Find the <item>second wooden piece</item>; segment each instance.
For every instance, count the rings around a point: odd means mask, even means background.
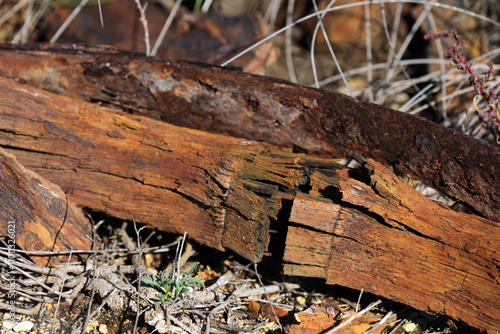
[[[472,215],[455,212],[425,197],[379,163],[368,159],[365,172],[342,170],[330,176],[316,171],[311,177],[313,188],[309,195],[297,195],[294,200],[290,221],[296,223],[289,228],[284,258],[285,262],[284,272],[289,275],[324,277],[328,284],[337,284],[374,293],[412,306],[419,309],[444,314],[465,322],[477,328],[493,332],[500,329],[500,246],[498,242],[500,234],[500,225],[496,222]]]
[[[26,251],[54,251],[88,250],[93,247],[98,249],[100,245],[100,239],[94,235],[92,226],[81,210],[74,205],[59,187],[20,165],[14,157],[0,148],[0,235],[7,236],[6,242],[9,248],[15,249],[16,245]],[[68,258],[65,256],[40,256],[32,255],[31,259],[37,264],[42,265],[54,264]]]

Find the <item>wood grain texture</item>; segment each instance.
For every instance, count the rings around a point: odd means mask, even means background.
[[[269,245],[270,222],[281,215],[288,217],[283,201],[292,202],[284,255],[285,274],[324,278],[326,282],[366,290],[421,309],[451,316],[474,327],[492,332],[499,329],[499,218],[499,150],[461,134],[384,107],[360,102],[341,95],[211,66],[165,63],[133,54],[98,48],[73,49],[42,46],[37,49],[14,50],[6,46],[0,53],[0,72],[28,85],[0,78],[0,145],[15,155],[22,164],[60,185],[76,204],[128,220],[133,215],[136,221],[170,232],[187,233],[194,240],[217,249],[231,249],[252,261],[259,262]],[[437,188],[491,219],[454,212],[424,197],[379,163],[370,159],[360,170],[341,169],[334,160],[291,153],[291,148],[330,156],[359,153],[376,158]],[[240,138],[177,127],[150,118],[215,132],[232,134]],[[65,97],[29,86],[37,85],[71,97]],[[101,107],[81,100],[98,101],[114,109]],[[126,114],[115,107],[148,117]],[[272,144],[249,140],[244,137],[268,141]],[[280,150],[274,144],[289,147]]]
[[[266,142],[324,156],[342,156],[359,154],[393,166],[399,171],[421,181],[489,218],[500,222],[500,154],[500,150],[463,134],[428,121],[375,104],[361,102],[344,95],[306,87],[275,79],[209,65],[164,62],[133,53],[106,48],[73,45],[0,45],[0,75],[9,77],[71,97],[107,104],[129,112],[144,115],[177,125]]]
[[[100,247],[100,238],[94,235],[92,226],[81,210],[76,207],[67,197],[59,187],[20,165],[14,157],[0,148],[0,235],[7,237],[6,242],[9,248],[15,249],[15,245],[26,251],[54,251],[87,250]],[[41,256],[31,255],[31,260],[40,265],[54,264],[66,260],[68,256]]]
[[[500,223],[468,214],[455,212],[423,196],[381,164],[369,159],[363,176],[344,170],[329,176],[317,171],[310,177],[313,188],[308,195],[299,194],[295,197],[290,218],[291,226],[288,233],[284,259],[284,272],[288,274],[318,277],[320,272],[328,284],[337,284],[371,292],[412,306],[419,309],[448,315],[473,326],[493,333],[500,329]],[[325,197],[331,197],[332,201],[325,201]]]
[[[23,165],[58,184],[74,202],[83,207],[107,213],[115,217],[144,223],[149,227],[180,234],[187,232],[190,238],[219,250],[230,249],[252,261],[259,262],[268,246],[270,219],[275,219],[281,207],[281,198],[291,198],[292,194],[287,192],[307,183],[309,173],[315,170],[318,159],[276,150],[272,145],[178,127],[139,116],[131,116],[79,100],[74,100],[0,77],[0,145],[16,156]],[[321,169],[339,168],[335,160],[321,160]]]

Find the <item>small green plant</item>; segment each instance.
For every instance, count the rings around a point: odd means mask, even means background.
[[[407,332],[412,332],[418,330],[418,324],[413,322],[410,320],[405,320],[402,326],[403,329]]]
[[[196,285],[200,285],[204,287],[205,281],[197,276],[193,276],[194,271],[199,264],[199,262],[195,262],[185,271],[179,271],[178,265],[174,265],[173,270],[172,277],[169,277],[164,271],[160,271],[155,277],[143,279],[143,282],[154,287],[160,294],[159,296],[155,296],[153,300],[161,302],[172,300],[176,298]]]

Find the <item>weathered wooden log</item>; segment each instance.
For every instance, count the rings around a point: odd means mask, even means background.
[[[372,160],[366,165],[371,174],[345,170],[332,159],[317,159],[276,149],[268,144],[182,128],[139,116],[133,116],[55,94],[0,78],[0,145],[16,155],[24,165],[57,182],[77,204],[127,219],[133,214],[136,221],[170,232],[180,233],[187,231],[194,240],[218,249],[231,249],[253,261],[259,261],[268,247],[270,219],[289,216],[282,201],[292,202],[289,230],[286,237],[285,274],[322,277],[330,284],[338,284],[374,292],[425,310],[439,311],[482,329],[498,328],[497,312],[484,305],[498,307],[499,262],[498,223],[466,214],[456,213],[425,198]],[[310,194],[295,195],[300,188]],[[478,323],[478,313],[483,317],[483,324]],[[475,312],[467,312],[466,307],[472,307]]]
[[[269,221],[279,213],[282,198],[292,199],[293,194],[285,192],[307,183],[307,175],[315,169],[315,164],[326,170],[338,168],[334,160],[319,160],[282,151],[272,151],[272,145],[182,128],[142,117],[111,112],[106,108],[78,100],[70,99],[0,77],[0,146],[15,155],[24,166],[59,184],[73,201],[81,206],[108,213],[112,216],[129,220],[133,216],[137,222],[169,232],[181,234],[186,231],[191,238],[201,243],[220,250],[228,248],[255,262],[260,262],[269,240]]]
[[[371,292],[412,306],[419,309],[447,315],[480,329],[493,333],[500,330],[500,224],[477,216],[455,212],[423,196],[410,186],[379,163],[369,159],[363,174],[359,171],[340,170],[330,175],[317,171],[311,175],[311,190],[309,194],[297,194],[293,203],[284,256],[284,274],[325,278],[328,284],[337,284]]]
[[[296,150],[335,156],[360,154],[394,166],[398,171],[418,179],[489,218],[500,221],[500,150],[460,133],[425,120],[374,104],[361,102],[341,94],[308,88],[272,78],[252,75],[215,66],[164,62],[152,59],[139,54],[95,47],[36,45],[19,46],[1,45],[0,50],[0,75],[9,77],[71,97],[113,105],[129,112],[148,116],[178,125],[262,141],[284,146],[293,146]]]
[[[92,226],[81,210],[73,204],[59,187],[20,165],[13,156],[5,152],[0,147],[0,235],[7,236],[8,247],[14,249],[16,245],[27,251],[53,251],[88,250],[94,247],[98,248],[100,244],[100,238],[94,235]],[[53,264],[65,260],[65,256],[34,256],[30,256],[34,262],[41,265]]]

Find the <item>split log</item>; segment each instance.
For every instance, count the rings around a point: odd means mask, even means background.
[[[0,50],[0,75],[17,79],[39,87],[72,97],[109,104],[128,111],[183,126],[255,140],[260,140],[283,146],[292,146],[298,151],[333,156],[342,156],[359,154],[393,166],[400,172],[419,180],[491,219],[500,221],[500,150],[453,130],[445,128],[434,123],[375,104],[361,102],[341,94],[295,85],[285,81],[207,65],[162,62],[139,54],[95,47],[36,45],[1,45]]]
[[[33,251],[54,251],[87,250],[100,246],[99,238],[94,235],[92,226],[81,210],[71,202],[60,188],[20,165],[13,156],[5,152],[0,147],[0,223],[0,235],[7,236],[7,244],[9,248],[15,249],[16,244],[24,250]],[[66,260],[65,256],[42,257],[34,255],[30,257],[36,264],[43,265],[53,264]]]
[[[500,224],[477,216],[455,212],[423,196],[381,164],[369,159],[363,174],[358,171],[341,170],[329,175],[316,170],[311,177],[311,194],[297,194],[293,202],[284,256],[284,274],[324,278],[328,284],[337,284],[371,292],[412,306],[419,309],[447,315],[480,329],[493,333],[500,330]]]
[[[377,163],[370,161],[367,166],[372,175],[342,169],[335,160],[314,158],[277,149],[268,144],[182,128],[139,116],[131,116],[121,112],[113,113],[107,108],[60,96],[0,77],[0,144],[18,157],[25,166],[58,183],[77,204],[125,219],[135,216],[136,221],[170,232],[179,233],[186,231],[198,242],[219,249],[230,249],[257,263],[268,248],[270,221],[290,214],[291,225],[286,236],[285,274],[322,277],[329,283],[361,288],[425,310],[437,310],[481,329],[498,328],[498,302],[499,266],[498,223],[471,215],[456,213],[423,197]],[[297,194],[299,188],[310,193],[305,195]],[[310,213],[308,218],[300,217],[300,212]],[[282,205],[286,201],[293,206]]]
[[[165,231],[180,234],[186,231],[191,238],[202,244],[221,250],[228,248],[254,262],[260,262],[269,240],[269,219],[276,219],[283,198],[292,199],[293,194],[285,192],[307,183],[307,175],[317,166],[327,170],[339,167],[334,160],[323,161],[282,151],[273,151],[271,145],[178,127],[139,116],[133,118],[123,113],[112,113],[109,109],[85,102],[70,99],[0,77],[0,146],[15,155],[23,165],[61,186],[70,198],[78,205],[128,220],[133,216],[137,222]]]

